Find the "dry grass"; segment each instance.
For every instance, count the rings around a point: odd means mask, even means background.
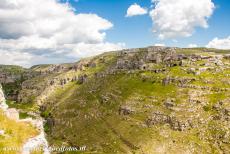
[[[18,148],[22,148],[23,145],[28,139],[33,137],[37,135],[38,133],[38,131],[30,124],[29,123],[17,122],[13,120],[8,119],[5,115],[1,109],[0,112],[0,130],[3,130],[5,134],[1,135],[0,136],[0,153],[3,154],[16,154],[20,152],[12,151],[1,151],[1,149],[8,147]]]

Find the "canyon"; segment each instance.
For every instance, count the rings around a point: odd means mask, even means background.
[[[87,147],[85,152],[108,153],[230,153],[230,147],[230,71],[230,51],[204,48],[179,48],[150,46],[145,48],[127,49],[119,51],[107,52],[97,56],[86,58],[74,63],[38,65],[28,68],[24,68],[17,66],[0,66],[0,79],[6,96],[7,104],[1,105],[16,108],[19,114],[39,120],[40,136],[35,140],[42,138],[43,147],[54,146],[60,146]],[[31,143],[36,146],[38,144],[29,139],[25,147]],[[44,140],[45,135],[48,143]]]

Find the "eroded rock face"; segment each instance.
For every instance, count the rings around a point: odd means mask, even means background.
[[[162,62],[162,55],[160,53],[154,52],[148,52],[147,56],[146,57],[146,61],[158,64]]]
[[[0,86],[0,101],[1,103],[5,101],[4,92],[3,94],[1,83]]]
[[[23,103],[27,103],[38,102],[38,104],[42,104],[47,98],[54,90],[54,89],[59,87],[63,87],[70,82],[76,82],[80,84],[82,84],[85,82],[86,82],[88,76],[86,74],[80,75],[78,75],[74,74],[74,69],[73,71],[72,69],[70,74],[67,73],[67,74],[64,73],[60,75],[58,73],[55,77],[55,73],[52,77],[48,78],[44,78],[43,76],[39,76],[30,80],[27,80],[23,82],[21,86],[22,88],[17,97],[17,101]]]
[[[156,112],[152,113],[152,115],[147,119],[146,124],[149,126],[159,124],[163,124],[170,123],[171,119],[171,117],[162,113],[163,112]]]
[[[192,127],[192,125],[190,121],[191,120],[180,120],[175,117],[171,116],[168,115],[161,112],[153,112],[151,116],[147,119],[146,123],[149,127],[153,125],[162,124],[166,124],[170,125],[171,129],[179,131],[183,131]]]
[[[170,124],[171,128],[174,130],[183,131],[188,129],[192,127],[191,121],[189,120],[177,120],[176,118],[172,118],[169,124]]]
[[[5,110],[9,107],[8,106],[6,103],[5,97],[3,92],[1,84],[0,85],[0,108],[4,110]]]
[[[85,74],[86,75],[82,75],[78,77],[78,83],[80,84],[84,84],[82,83],[86,82],[88,76]]]
[[[135,49],[125,50],[118,53],[119,57],[116,68],[118,69],[122,69],[129,70],[134,69],[147,70],[149,69],[146,64],[148,63],[152,63],[157,64],[163,63],[166,65],[171,67],[172,66],[179,65],[179,64],[181,57],[177,54],[176,53],[175,48],[157,47],[150,47],[146,49]],[[142,54],[141,55],[138,53],[142,52]]]
[[[0,73],[0,83],[14,83],[15,81],[18,77],[17,76],[9,75],[5,73]]]
[[[12,108],[8,109],[8,104],[7,106],[5,98],[2,88],[0,84],[0,109],[2,109],[7,117],[10,119],[17,121],[19,120],[19,113],[16,109]]]

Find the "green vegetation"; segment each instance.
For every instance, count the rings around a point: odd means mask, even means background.
[[[19,74],[23,73],[26,69],[23,68],[23,67],[12,65],[0,65],[0,72],[3,72],[13,74]]]
[[[25,119],[29,117],[31,117],[25,112],[19,112],[19,118],[21,119]]]

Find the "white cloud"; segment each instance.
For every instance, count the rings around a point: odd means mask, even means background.
[[[4,60],[0,59],[0,63],[9,64],[31,65],[37,63],[50,62],[60,62],[75,58],[81,58],[80,55],[88,56],[92,53],[87,50],[86,47],[82,51],[80,48],[81,44],[84,44],[98,53],[102,52],[103,47],[110,50],[115,50],[121,48],[120,44],[106,43],[105,40],[106,35],[105,31],[113,27],[113,24],[107,20],[102,18],[95,14],[76,14],[74,8],[71,7],[69,3],[61,3],[56,0],[0,0],[0,56],[3,57],[12,56],[12,57]],[[40,61],[33,61],[37,56]],[[14,58],[14,57],[20,55],[21,59]],[[23,58],[28,61],[23,63]],[[70,54],[73,57],[69,57]]]
[[[11,65],[18,65],[23,66],[28,68],[29,67],[32,65],[39,64],[48,64],[55,63],[53,64],[61,63],[65,63],[76,60],[76,58],[69,58],[62,55],[54,54],[56,53],[46,54],[40,54],[42,55],[34,54],[29,52],[17,51],[12,51],[4,50],[0,49],[0,64]]]
[[[195,48],[199,46],[196,44],[189,44],[188,47],[191,48]]]
[[[164,39],[170,38],[187,37],[191,36],[194,31],[195,28],[198,27],[207,28],[208,26],[207,20],[211,16],[213,12],[215,7],[213,2],[211,1],[213,0],[152,0],[154,6],[150,13],[151,18],[152,18],[154,26],[153,32],[157,33],[159,37],[159,38]]]
[[[217,38],[215,38],[211,41],[210,41],[206,47],[210,48],[225,49],[230,49],[230,35],[229,37],[221,39]]]
[[[32,57],[33,56],[28,53],[18,52],[17,51],[9,52],[5,50],[0,49],[0,63],[3,64],[19,65],[26,66],[30,65],[29,63]]]
[[[154,46],[167,46],[165,44],[161,43],[158,43],[154,44]]]
[[[142,7],[139,5],[135,3],[135,4],[132,5],[128,8],[127,12],[126,17],[130,17],[134,16],[147,14],[148,10],[147,9]]]
[[[74,52],[69,54],[71,55],[69,56],[79,56],[75,58],[81,57],[92,56],[102,53],[101,52],[115,51],[114,50],[121,49],[126,46],[125,45],[124,43],[120,43],[116,44],[105,42],[106,43],[93,44],[89,44],[81,43],[74,45],[66,45],[66,47],[73,48],[74,48]],[[86,52],[81,52],[84,51]]]

